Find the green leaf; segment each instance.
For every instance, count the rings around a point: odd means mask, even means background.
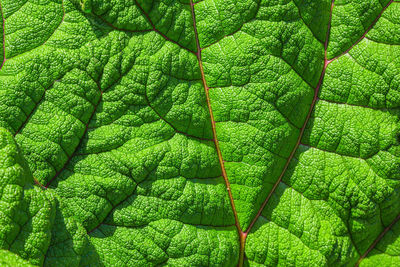
[[[400,253],[399,235],[400,191],[400,3],[388,0],[237,0],[146,0],[2,0],[0,4],[3,60],[0,71],[0,226],[0,262],[7,267],[29,264],[41,266],[315,266],[397,266]]]

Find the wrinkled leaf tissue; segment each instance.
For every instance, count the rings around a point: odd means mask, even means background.
[[[400,266],[400,54],[400,2],[391,0],[111,0],[0,0],[2,30],[0,88],[0,265],[9,266],[356,266]]]

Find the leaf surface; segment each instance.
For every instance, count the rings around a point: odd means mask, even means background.
[[[0,253],[0,259],[10,264],[25,260],[40,266],[243,266],[341,266],[382,264],[395,267],[399,254],[397,222],[400,217],[400,129],[399,125],[400,85],[400,3],[387,0],[318,1],[304,0],[207,0],[199,1],[177,0],[82,0],[1,0],[3,59],[0,75],[0,225],[0,248],[9,251]]]

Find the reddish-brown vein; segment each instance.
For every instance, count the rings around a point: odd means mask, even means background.
[[[100,96],[99,99],[95,105],[90,117],[88,121],[85,126],[85,129],[79,143],[76,147],[74,152],[70,155],[65,163],[61,169],[49,180],[45,186],[46,189],[61,173],[62,173],[77,151],[81,145],[83,140],[84,140],[84,136],[88,131],[88,127],[94,116],[98,107],[102,100],[103,92],[98,82],[96,82],[96,84],[100,92]]]
[[[384,236],[393,226],[394,224],[400,220],[400,214],[382,231],[382,232],[374,241],[370,246],[365,252],[363,255],[362,254],[356,264],[356,267],[358,267],[360,263],[372,250],[379,242]]]
[[[6,60],[6,56],[5,41],[5,20],[3,12],[3,10],[2,5],[0,0],[0,11],[2,19],[2,32],[3,30],[2,34],[3,46],[3,60],[1,64],[0,69],[1,70],[4,65]]]
[[[240,245],[240,250],[238,266],[241,267],[243,263],[244,255],[244,247],[246,235],[241,229],[237,213],[235,206],[234,201],[226,171],[224,164],[224,162],[219,144],[218,137],[217,139],[216,125],[210,101],[209,93],[209,89],[206,81],[202,62],[201,55],[201,51],[196,24],[196,19],[194,9],[194,4],[192,0],[190,2],[194,30],[195,34],[195,38],[197,49],[196,55],[199,63],[200,73],[201,71],[201,77],[206,96],[207,104],[209,111],[212,126],[213,138],[217,152],[219,161],[221,167],[223,179],[224,179],[228,193],[232,210],[234,215],[235,223],[238,232]]]
[[[317,85],[314,91],[314,95],[309,111],[301,129],[296,144],[287,160],[283,169],[278,179],[269,193],[267,197],[261,206],[257,213],[255,217],[250,224],[245,233],[247,235],[250,231],[262,212],[272,195],[275,191],[282,179],[290,163],[293,158],[298,147],[299,146],[307,124],[311,116],[313,110],[318,99],[319,91],[323,81],[326,69],[328,64],[327,55],[327,49],[330,31],[331,25],[332,16],[332,12],[334,4],[334,0],[332,0],[331,4],[330,17],[324,45],[324,65]]]

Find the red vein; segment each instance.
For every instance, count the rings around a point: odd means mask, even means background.
[[[356,264],[356,267],[358,267],[360,263],[369,253],[377,244],[384,236],[393,226],[394,224],[400,220],[400,213],[383,231],[374,241],[363,255],[361,256],[360,257]]]
[[[44,88],[43,92],[39,100],[35,105],[28,115],[27,115],[25,119],[17,130],[14,135],[15,136],[20,133],[27,124],[29,120],[30,120],[32,116],[38,108],[39,106],[43,101],[45,97],[47,91],[55,85],[55,83],[59,81],[60,80],[55,80],[46,88]]]
[[[331,25],[332,17],[332,12],[334,4],[334,0],[332,0],[331,4],[330,17],[328,28],[324,45],[324,65],[320,77],[319,81],[314,91],[314,95],[309,111],[301,129],[296,144],[287,160],[283,169],[278,179],[269,193],[267,197],[261,206],[257,213],[255,217],[250,224],[250,225],[244,234],[248,234],[259,217],[272,195],[275,191],[282,179],[285,173],[299,146],[307,124],[311,116],[313,110],[318,99],[318,94],[324,78],[327,66],[329,62],[327,59],[327,48],[328,44]]]
[[[391,0],[382,10],[371,24],[366,30],[360,38],[352,45],[345,51],[337,56],[329,60],[328,59],[328,64],[337,59],[345,54],[346,54],[355,46],[362,40],[366,37],[367,34],[373,27],[380,18],[385,10],[395,1],[393,0]]]
[[[6,61],[6,57],[5,40],[5,20],[3,12],[3,10],[2,5],[0,0],[0,11],[2,19],[2,28],[3,34],[2,32],[3,48],[3,60],[1,64],[0,69],[1,70],[4,65]]]
[[[222,172],[222,175],[225,182],[229,197],[232,210],[234,215],[235,221],[235,225],[237,229],[239,237],[240,246],[240,250],[238,266],[240,267],[243,265],[244,253],[244,247],[246,235],[241,229],[231,190],[230,185],[224,165],[224,162],[220,148],[216,130],[216,125],[210,101],[209,92],[209,88],[207,85],[204,72],[203,65],[201,58],[201,51],[196,24],[196,20],[195,16],[193,0],[190,0],[191,11],[192,15],[195,38],[197,49],[196,55],[199,63],[200,73],[201,71],[201,77],[206,96],[207,104],[209,111],[211,121],[212,125],[213,139],[217,151],[218,157]]]

